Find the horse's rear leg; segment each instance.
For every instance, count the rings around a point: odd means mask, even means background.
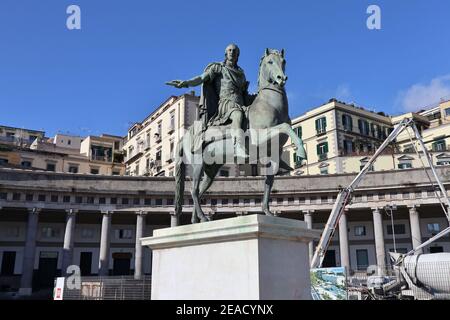
[[[214,164],[212,165],[205,165],[204,171],[205,173],[199,187],[199,200],[201,200],[205,192],[209,189],[213,182],[219,170],[222,166],[222,164]],[[198,222],[195,206],[193,209],[193,215],[192,220],[194,220],[194,214],[195,216],[197,221],[191,223],[195,223]]]
[[[203,164],[199,165],[193,165],[193,177],[192,175],[193,184],[192,191],[191,191],[194,204],[193,215],[191,221],[192,223],[196,223],[197,217],[199,218],[201,222],[205,222],[210,220],[204,215],[204,214],[201,208],[199,194],[199,188],[201,180],[201,178],[203,174]]]
[[[263,197],[262,209],[265,214],[269,216],[273,216],[269,208],[269,203],[271,190],[274,182],[274,175],[266,175],[265,180],[264,199]]]

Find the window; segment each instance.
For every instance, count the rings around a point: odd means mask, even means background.
[[[81,196],[77,196],[75,197],[75,201],[77,204],[81,204],[82,202],[82,197]]]
[[[450,165],[450,158],[449,160],[445,160],[439,161],[437,162],[437,166],[439,166]]]
[[[239,205],[239,199],[233,199],[233,205]]]
[[[328,142],[322,142],[324,143],[319,143],[317,146],[317,154],[319,157],[319,161],[328,159],[327,158],[328,148]]]
[[[365,167],[368,162],[366,161],[361,161],[360,170],[360,171]],[[374,165],[372,164],[369,169],[369,171],[374,171]]]
[[[343,141],[344,147],[344,152],[346,155],[354,152],[354,142],[351,140],[347,139]]]
[[[55,163],[47,163],[46,170],[49,171],[55,172],[56,171],[56,167]]]
[[[26,201],[33,201],[33,194],[26,194]]]
[[[366,249],[357,249],[356,252],[357,265],[357,269],[360,270],[367,269],[368,265],[369,267],[368,250]]]
[[[45,202],[46,200],[46,195],[41,195],[43,194],[39,195],[38,196],[38,201],[41,202]]]
[[[366,227],[364,226],[355,226],[354,231],[355,236],[366,236]]]
[[[58,195],[51,195],[51,202],[58,202]]]
[[[407,169],[412,168],[412,164],[409,162],[404,162],[406,163],[402,163],[398,164],[398,169]]]
[[[21,195],[20,193],[13,193],[13,200],[16,201],[20,201]]]
[[[116,197],[112,197],[110,200],[110,203],[113,204],[117,204],[117,198]]]
[[[161,136],[162,128],[162,122],[161,120],[158,124],[158,135]]]
[[[94,236],[94,230],[91,228],[83,228],[81,231],[81,237],[84,239],[92,239]]]
[[[299,138],[302,138],[302,127],[300,126],[298,127],[297,127],[293,129],[296,134]]]
[[[406,228],[404,224],[394,224],[394,233],[397,235],[401,234],[405,234],[406,232]],[[387,233],[388,235],[392,235],[392,225],[387,225]]]
[[[228,170],[220,170],[219,175],[220,176],[225,177],[229,177],[229,173]]]
[[[32,162],[30,161],[22,161],[21,164],[22,167],[25,168],[31,168],[32,166]]]
[[[116,238],[119,239],[132,239],[132,235],[133,233],[131,229],[118,229],[120,230],[116,230]]]
[[[69,139],[68,141],[68,145],[71,145],[71,140]]]
[[[362,135],[369,136],[369,123],[365,120],[360,119],[359,118],[358,123],[359,130]]]
[[[135,205],[139,205],[140,203],[140,198],[134,198],[133,201],[134,206]]]
[[[128,205],[129,203],[129,199],[127,198],[122,198],[122,204],[124,205]]]
[[[58,228],[50,227],[43,227],[41,231],[41,234],[42,238],[58,238],[60,234],[60,230]]]
[[[156,157],[156,161],[161,161],[161,150],[159,150],[158,152],[157,150]]]
[[[432,234],[436,234],[440,232],[440,227],[439,223],[429,223],[428,222],[427,227],[428,232]]]
[[[66,196],[68,195],[64,196],[63,197],[63,202],[65,203],[69,203],[70,201],[70,196]]]
[[[74,166],[73,165],[69,166],[69,173],[78,173],[78,166]]]
[[[162,206],[162,199],[156,199],[155,201],[155,205],[158,206]]]
[[[323,167],[325,168],[320,168],[320,174],[323,175],[327,175],[329,174],[328,167]]]
[[[120,171],[113,170],[112,173],[113,176],[117,176],[120,175]]]
[[[450,108],[446,108],[448,109],[445,109],[445,115],[446,117],[450,116]]]
[[[99,174],[99,169],[97,168],[91,168],[90,173],[93,174]]]
[[[144,205],[151,205],[151,198],[145,198],[144,201]]]
[[[222,205],[228,205],[228,199],[222,199]]]
[[[175,127],[175,113],[173,110],[170,114],[170,123],[169,132],[170,132],[174,131]]]
[[[293,160],[296,168],[301,166],[302,164],[302,158],[296,155],[298,154],[294,152],[293,155]],[[257,168],[256,166],[255,168]]]
[[[89,196],[88,198],[87,196],[87,203],[90,204],[94,204],[94,197]]]
[[[444,250],[442,246],[432,246],[434,247],[430,247],[429,250],[430,253],[437,253],[444,252]]]
[[[7,193],[5,192],[0,192],[0,200],[6,200],[7,198]]]
[[[434,142],[433,141],[432,147],[432,151],[446,151],[446,145],[445,140],[442,139]]]
[[[8,159],[0,158],[0,165],[4,165],[8,164],[9,160],[8,162]]]
[[[348,131],[352,131],[353,129],[352,117],[349,115],[346,114],[342,115],[342,121],[344,129],[344,130]]]
[[[5,276],[13,276],[16,262],[16,252],[14,251],[4,251],[2,257],[2,262],[1,266],[0,275]]]
[[[326,132],[326,117],[322,117],[322,118],[317,119],[315,123],[316,125],[316,130],[318,135]]]

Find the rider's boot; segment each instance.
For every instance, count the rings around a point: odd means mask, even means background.
[[[237,159],[246,159],[249,157],[248,156],[245,149],[245,141],[243,132],[241,130],[237,130],[239,131],[235,133],[234,142],[235,155]]]

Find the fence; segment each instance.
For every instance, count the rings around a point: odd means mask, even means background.
[[[143,276],[136,279],[132,276],[121,276],[119,277],[81,277],[81,286],[77,289],[71,289],[67,284],[71,285],[67,281],[64,283],[63,300],[151,300],[151,276]]]

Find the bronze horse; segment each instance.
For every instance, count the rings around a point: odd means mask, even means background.
[[[288,109],[288,102],[285,87],[286,80],[284,50],[279,50],[266,49],[265,53],[260,62],[258,81],[258,93],[254,101],[248,108],[247,116],[249,141],[250,146],[258,149],[267,148],[267,144],[275,139],[279,142],[275,161],[265,162],[271,168],[265,176],[265,183],[264,198],[262,202],[262,211],[267,215],[273,215],[269,209],[269,198],[275,175],[279,167],[290,168],[281,159],[282,147],[290,136],[294,144],[298,157],[306,160],[306,155],[302,141],[292,129]],[[192,147],[195,137],[191,127],[186,133],[178,144],[176,155],[175,179],[176,183],[175,206],[175,216],[181,216],[184,199],[184,186],[186,165],[190,164],[193,170],[192,179],[193,184],[191,192],[194,206],[191,219],[192,223],[209,221],[209,217],[205,216],[199,200],[212,184],[220,168],[224,165],[224,161],[205,161],[205,159],[216,159],[229,156],[233,159],[234,148],[230,135],[224,135],[222,139],[211,139],[206,142],[200,152],[194,153]],[[219,130],[211,127],[207,129],[205,136],[208,136],[208,131]],[[257,152],[256,161],[261,162],[260,152]],[[269,160],[273,159],[275,155],[270,155]],[[224,125],[223,130],[228,129]],[[210,136],[215,136],[211,132]],[[191,159],[186,162],[186,158]]]

